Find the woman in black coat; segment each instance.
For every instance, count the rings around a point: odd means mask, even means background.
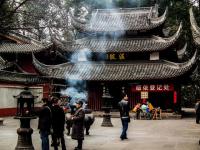
[[[75,113],[72,117],[73,118],[71,118],[73,122],[72,129],[72,136],[71,134],[72,139],[78,140],[78,146],[74,148],[76,149],[74,150],[82,150],[82,145],[84,138],[84,121],[85,113],[82,107],[83,106],[83,102],[82,101],[78,101],[76,104],[76,107],[77,109]]]

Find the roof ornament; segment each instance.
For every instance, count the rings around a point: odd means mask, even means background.
[[[149,14],[147,20],[148,18],[148,24],[152,23],[151,22],[151,18],[153,13],[153,7],[151,7]]]
[[[177,49],[177,53],[178,59],[182,59],[186,51],[187,47],[187,43],[185,43],[184,47],[182,49],[178,50]]]
[[[189,11],[190,17],[191,28],[194,41],[198,47],[199,45],[200,47],[200,29],[198,25],[194,16],[194,15],[193,11],[192,6]]]
[[[156,10],[155,14],[155,17],[158,17],[158,2],[156,0],[156,3],[154,7],[155,7],[155,12]]]

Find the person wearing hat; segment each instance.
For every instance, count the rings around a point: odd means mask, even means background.
[[[76,149],[74,150],[82,150],[82,145],[84,138],[84,123],[85,113],[83,107],[82,109],[83,103],[82,101],[78,101],[77,103],[76,101],[76,107],[77,109],[75,113],[72,117],[72,119],[71,117],[73,123],[72,128],[72,136],[71,134],[72,139],[74,139],[78,141],[78,146],[74,148]]]

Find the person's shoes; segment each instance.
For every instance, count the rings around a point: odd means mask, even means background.
[[[126,136],[124,139],[128,139]]]
[[[126,138],[120,137],[121,140],[124,140]]]

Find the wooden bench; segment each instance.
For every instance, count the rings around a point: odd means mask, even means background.
[[[0,126],[4,125],[3,124],[4,119],[2,118],[0,118]]]

